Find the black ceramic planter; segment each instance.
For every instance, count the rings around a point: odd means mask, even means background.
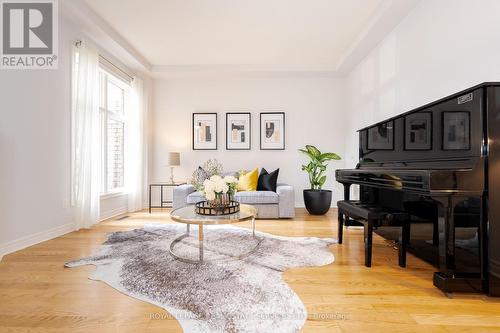
[[[304,202],[308,212],[313,215],[322,215],[326,213],[330,209],[332,197],[332,190],[314,190],[308,189],[303,191]]]

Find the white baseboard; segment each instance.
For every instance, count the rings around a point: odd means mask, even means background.
[[[43,231],[8,242],[0,245],[0,261],[2,260],[3,256],[23,249],[36,244],[55,238],[73,231],[76,229],[73,223],[69,223],[47,230]]]
[[[128,208],[126,207],[118,207],[118,208],[110,210],[105,212],[101,212],[100,217],[100,222],[117,216],[128,212]]]

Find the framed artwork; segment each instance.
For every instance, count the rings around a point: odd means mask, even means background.
[[[405,133],[404,150],[432,150],[432,112],[418,112],[411,114],[407,115],[404,120],[405,124]]]
[[[285,150],[285,112],[261,112],[260,115],[260,150]]]
[[[368,129],[367,150],[394,150],[394,121],[389,121],[387,122],[378,124]]]
[[[193,113],[192,117],[193,121],[192,125],[193,125],[192,131],[193,139],[193,150],[217,150],[217,113]]]
[[[251,113],[238,113],[226,113],[226,150],[251,150]]]
[[[459,111],[455,112],[449,111],[444,111],[442,114],[442,150],[470,150],[470,114],[466,111]]]

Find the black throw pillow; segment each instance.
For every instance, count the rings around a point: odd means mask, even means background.
[[[257,191],[271,191],[276,192],[278,175],[279,173],[279,168],[274,171],[270,173],[268,173],[266,169],[262,168],[258,178]]]

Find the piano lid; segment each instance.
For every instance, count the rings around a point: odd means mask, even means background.
[[[458,98],[471,92],[475,90],[485,88],[491,86],[500,86],[500,82],[484,82],[468,88],[453,94],[442,98],[424,105],[392,117],[371,125],[365,127],[356,131],[359,132],[365,130],[378,124],[386,122],[406,115],[415,112],[417,112],[441,103],[450,99]]]
[[[471,90],[466,90],[464,94],[455,94],[439,101],[376,124],[359,131],[359,157],[361,166],[367,166],[371,164],[375,166],[385,166],[389,164],[398,164],[403,168],[410,164],[417,163],[424,164],[430,161],[441,162],[443,163],[434,163],[434,168],[449,168],[449,161],[454,161],[452,165],[457,163],[462,167],[472,167],[474,163],[469,161],[483,156],[486,132],[483,128],[483,120],[485,116],[484,86]]]

